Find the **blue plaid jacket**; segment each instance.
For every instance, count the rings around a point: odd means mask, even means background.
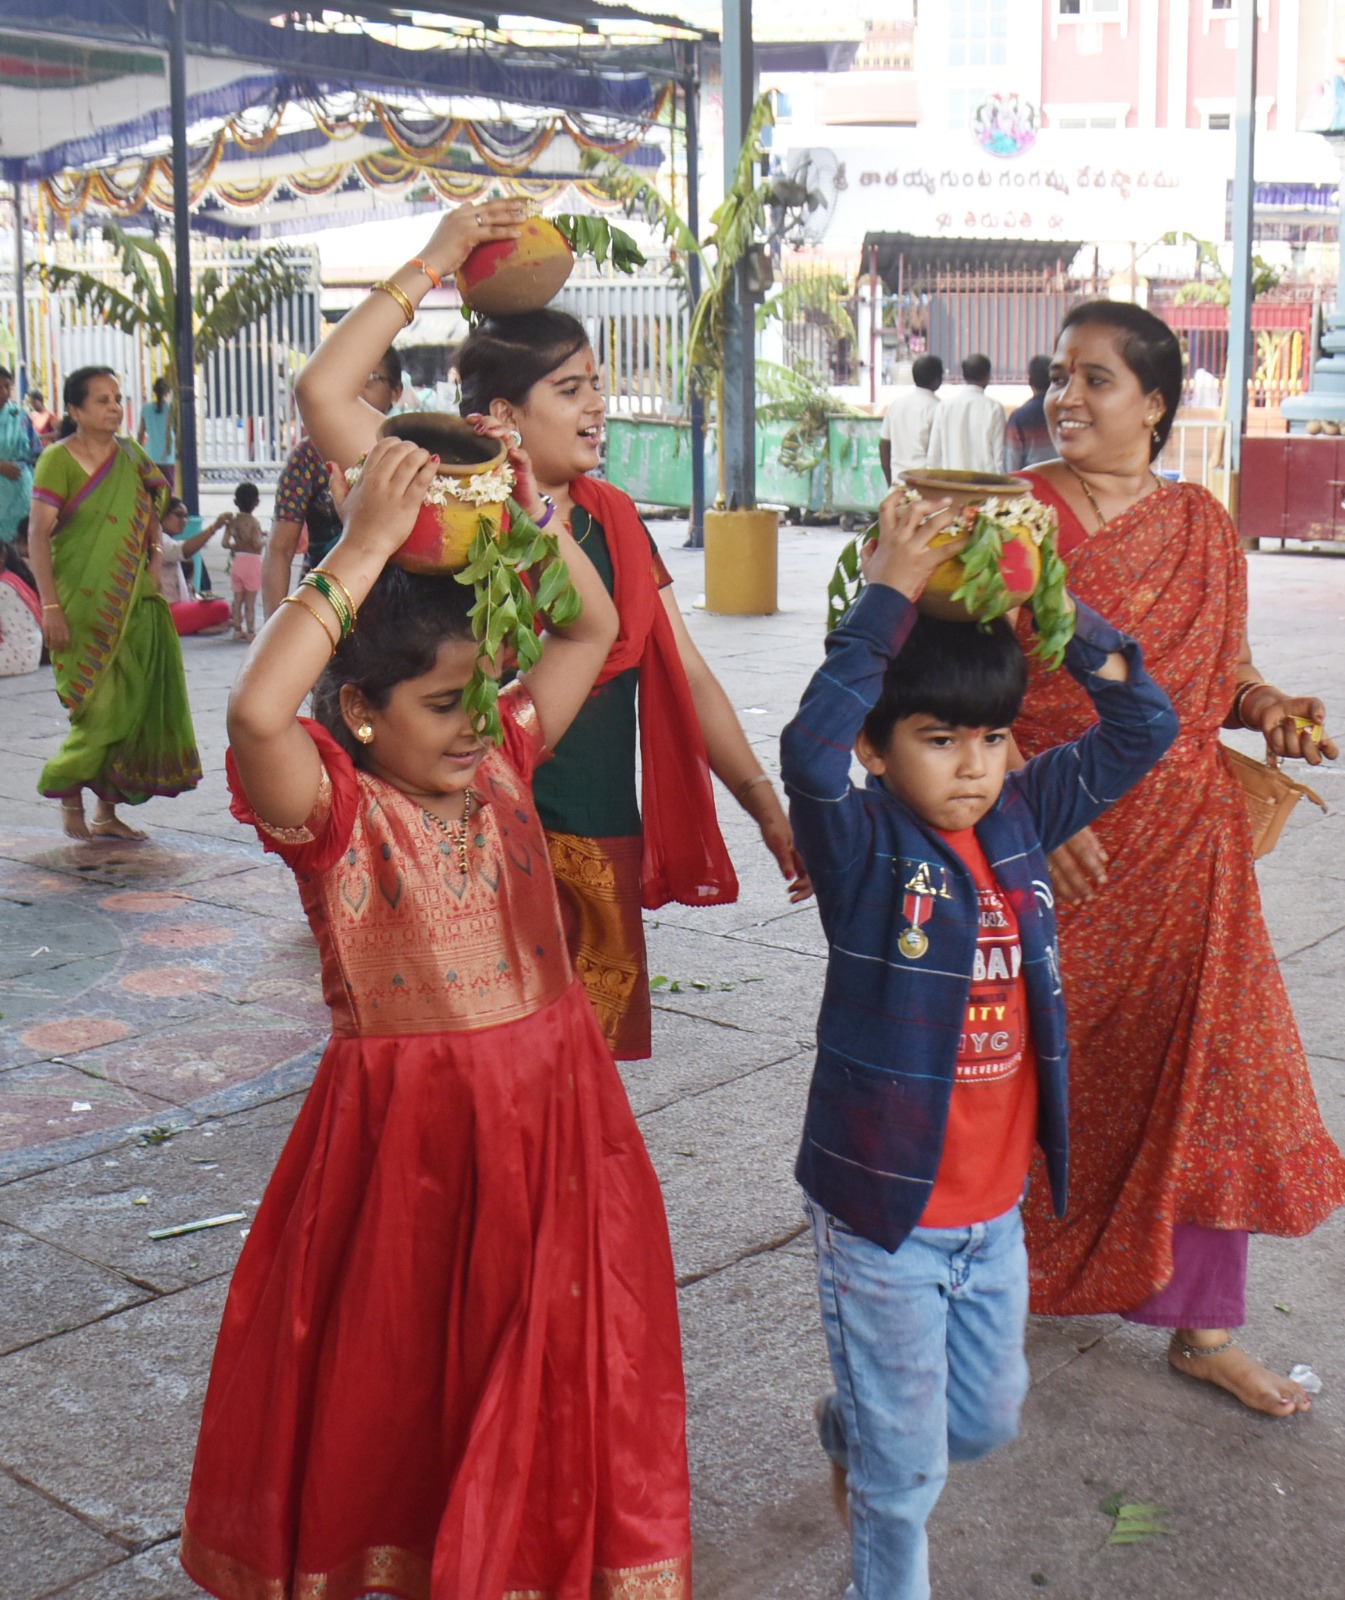
[[[795,1175],[810,1196],[854,1231],[891,1252],[899,1247],[924,1210],[940,1161],[960,1035],[964,1026],[978,927],[978,897],[969,871],[940,835],[871,777],[861,790],[849,778],[852,744],[881,688],[884,670],[909,635],[916,609],[897,589],[869,585],[827,643],[827,656],[782,737],[782,771],[797,845],[812,877],[830,954],[818,1029],[818,1050]],[[1179,729],[1167,696],[1145,673],[1139,645],[1079,604],[1076,631],[1064,664],[1092,697],[1100,720],[1079,739],[1044,752],[1007,777],[1002,794],[974,831],[1019,923],[1032,1041],[1039,1073],[1038,1140],[1045,1154],[1055,1209],[1064,1213],[1067,1177],[1067,1041],[1047,853],[1095,819],[1158,763]],[[945,890],[923,927],[930,946],[919,960],[900,954],[905,887],[922,868]],[[1128,660],[1128,682],[1113,682],[1093,675],[1114,650]]]

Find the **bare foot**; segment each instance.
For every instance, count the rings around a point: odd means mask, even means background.
[[[89,827],[89,836],[100,839],[115,839],[130,842],[142,842],[148,839],[147,833],[136,829],[117,817],[114,809],[100,804]]]
[[[91,837],[88,825],[85,820],[82,797],[66,798],[61,801],[62,827],[65,835],[74,839],[87,840]]]
[[[1286,1416],[1311,1409],[1311,1398],[1300,1385],[1271,1371],[1234,1343],[1226,1330],[1177,1330],[1169,1346],[1168,1359],[1175,1371],[1222,1387],[1249,1409],[1275,1416]],[[1192,1356],[1184,1353],[1184,1348],[1211,1352]],[[1228,1348],[1219,1348],[1228,1341]]]

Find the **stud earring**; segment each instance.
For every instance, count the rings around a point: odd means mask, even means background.
[[[508,442],[511,448],[517,450],[521,448],[522,442],[522,436],[520,431],[513,427],[508,436]]]
[[[367,721],[361,723],[355,730],[355,736],[360,743],[367,745],[372,743],[374,738],[374,729]]]

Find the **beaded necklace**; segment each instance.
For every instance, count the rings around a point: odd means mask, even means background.
[[[463,814],[460,823],[454,823],[437,816],[422,807],[425,816],[436,824],[451,845],[456,845],[461,874],[465,877],[468,872],[467,847],[470,820],[473,812],[475,798],[470,788],[466,795]]]

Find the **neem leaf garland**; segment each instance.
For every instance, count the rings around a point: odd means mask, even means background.
[[[963,527],[969,526],[971,541],[960,556],[962,580],[949,598],[962,604],[980,626],[1009,611],[1014,603],[1000,571],[1005,539],[1023,526],[1039,552],[1040,572],[1030,601],[1038,633],[1033,652],[1050,671],[1058,668],[1074,629],[1074,615],[1066,601],[1066,568],[1055,547],[1055,514],[1027,495],[1012,499],[969,506],[963,515]],[[857,597],[861,587],[860,552],[864,544],[877,537],[877,522],[844,546],[828,586],[828,631],[837,626]]]
[[[601,217],[563,213],[549,219],[570,245],[576,256],[591,256],[599,265],[610,261],[615,270],[629,275],[646,263],[646,258],[633,237]]]
[[[475,602],[469,614],[478,649],[475,668],[463,692],[463,705],[479,735],[499,744],[503,734],[497,708],[500,672],[511,654],[521,674],[537,664],[542,648],[535,624],[542,614],[560,628],[575,622],[582,612],[582,602],[571,581],[556,538],[539,529],[514,500],[508,500],[509,528],[498,533],[488,517],[480,516],[465,567],[453,574],[457,582],[474,587]]]

